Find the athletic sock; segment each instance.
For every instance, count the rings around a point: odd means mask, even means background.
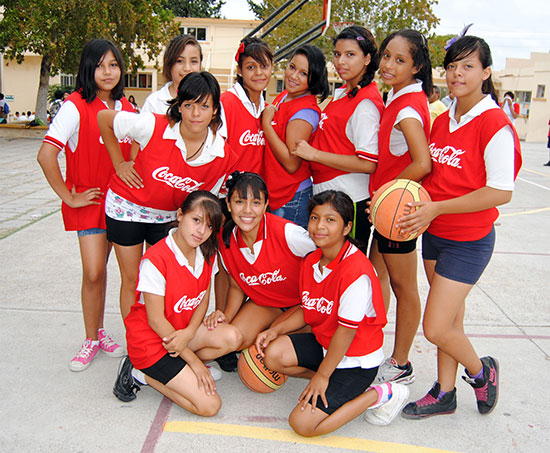
[[[147,385],[146,382],[145,376],[143,372],[137,369],[134,368],[133,367],[131,372],[132,376],[137,383],[141,385]]]
[[[468,376],[474,379],[479,379],[484,380],[484,370],[482,365],[481,371],[474,375],[471,375],[466,369]]]
[[[378,394],[378,399],[374,405],[369,408],[374,409],[382,405],[391,399],[392,396],[391,385],[390,383],[383,383],[383,384],[372,387]]]
[[[449,392],[441,391],[440,391],[438,396],[438,400],[441,400],[442,397],[448,393]]]

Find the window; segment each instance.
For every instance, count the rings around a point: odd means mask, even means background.
[[[199,41],[206,41],[206,28],[202,27],[188,27],[184,26],[179,28],[180,34],[187,34],[192,36]]]
[[[545,85],[537,85],[536,96],[536,98],[545,98]]]
[[[152,88],[152,74],[144,73],[140,73],[136,74],[129,74],[125,75],[125,88]]]
[[[75,75],[62,73],[60,76],[60,84],[64,86],[70,86],[74,87],[76,82],[76,78]]]
[[[515,101],[519,104],[520,108],[520,114],[522,115],[529,116],[531,97],[532,93],[529,91],[516,91],[515,94]]]

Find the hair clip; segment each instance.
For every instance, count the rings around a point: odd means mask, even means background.
[[[366,39],[362,36],[357,36],[356,39],[358,41],[363,41]]]
[[[244,52],[245,48],[245,43],[243,42],[241,42],[237,50],[237,52],[235,56],[235,60],[238,64],[239,62],[239,58],[242,52]]]
[[[447,51],[451,45],[455,42],[460,38],[465,36],[468,30],[473,24],[473,23],[470,24],[465,26],[460,33],[447,41],[445,47],[444,45],[444,49]]]

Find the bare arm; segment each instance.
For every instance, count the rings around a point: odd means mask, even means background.
[[[227,298],[224,311],[217,309],[205,318],[204,321],[205,326],[210,330],[216,327],[218,323],[225,322],[230,323],[237,314],[245,299],[246,295],[239,286],[231,275],[228,274],[229,282],[229,289],[227,294]]]
[[[395,179],[408,179],[419,182],[427,175],[431,172],[432,163],[427,141],[422,125],[417,119],[411,118],[405,118],[396,125],[396,128],[404,134],[408,147],[408,151],[411,157],[412,161]]]
[[[296,145],[293,154],[311,162],[316,162],[339,170],[354,173],[373,173],[377,165],[376,163],[359,157],[355,155],[344,155],[318,150],[314,148],[305,141],[301,139]]]
[[[256,348],[263,358],[264,356],[265,350],[271,341],[275,340],[278,336],[297,331],[306,325],[303,315],[303,310],[299,307],[293,307],[285,312],[273,322],[270,328],[264,331],[259,333],[255,341]]]

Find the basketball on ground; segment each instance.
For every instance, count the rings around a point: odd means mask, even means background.
[[[377,190],[372,198],[370,206],[370,213],[371,219],[377,231],[383,236],[391,240],[398,241],[406,241],[414,239],[424,232],[427,228],[427,226],[420,231],[404,234],[399,230],[394,227],[398,219],[412,212],[414,208],[407,206],[407,203],[421,201],[431,201],[429,194],[421,185],[414,181],[405,179],[397,179],[389,182],[383,185]]]
[[[263,359],[257,350],[255,345],[251,345],[250,347],[242,351],[238,361],[238,372],[243,384],[253,391],[260,393],[270,393],[282,387],[287,380],[288,376],[270,369],[263,363]]]

